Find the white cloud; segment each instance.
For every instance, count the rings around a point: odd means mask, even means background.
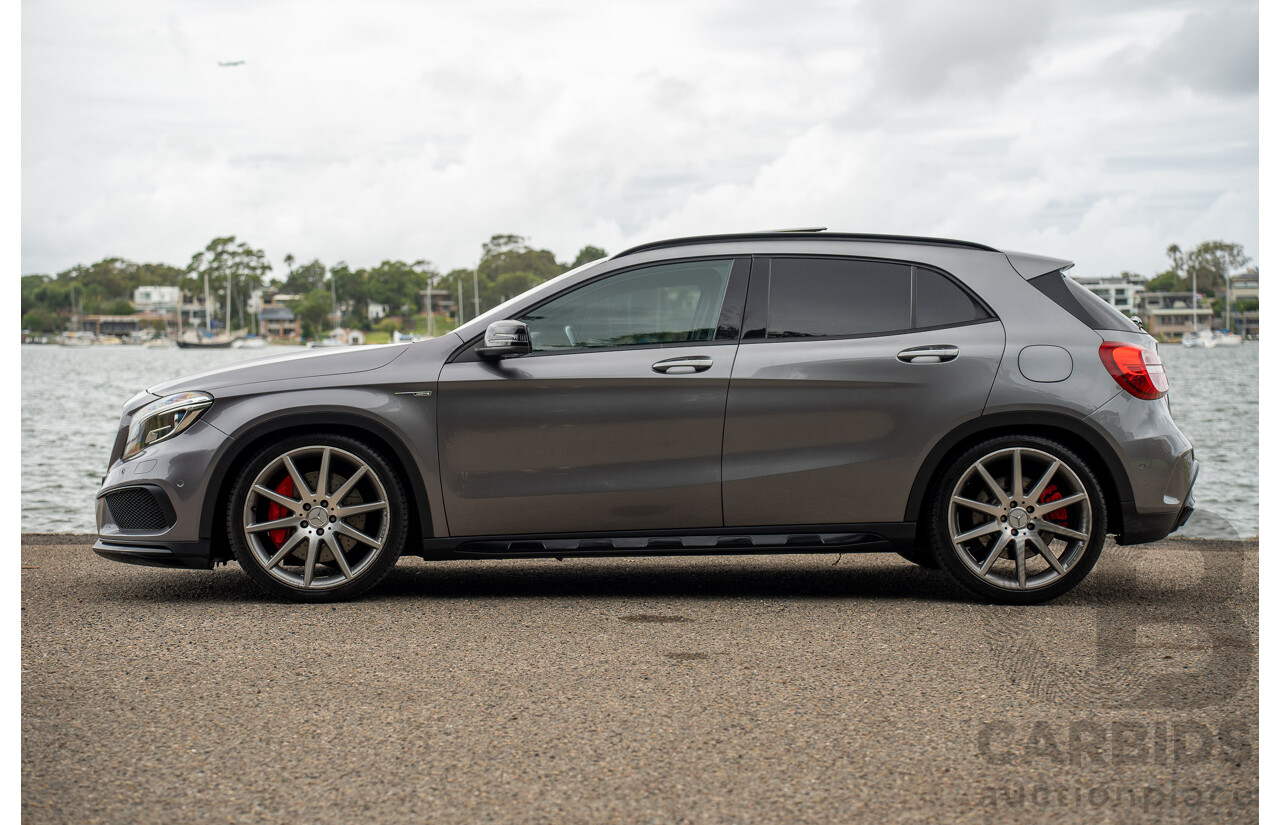
[[[684,4],[329,2],[112,3],[65,0],[26,5],[23,20],[23,270],[49,272],[112,255],[182,264],[214,235],[235,234],[270,254],[370,266],[385,258],[430,259],[445,268],[474,265],[482,241],[496,232],[521,232],[567,261],[587,242],[614,250],[655,237],[795,225],[825,225],[841,230],[950,235],[1076,259],[1091,271],[1156,271],[1168,244],[1223,238],[1257,249],[1257,97],[1238,58],[1179,74],[1167,62],[1182,49],[1219,50],[1239,41],[1256,8],[1129,3],[924,3]]]

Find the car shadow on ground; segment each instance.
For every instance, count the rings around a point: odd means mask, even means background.
[[[402,560],[373,590],[358,599],[360,603],[471,599],[725,599],[903,601],[981,604],[939,571],[921,568],[886,554],[860,556],[816,556],[793,565],[739,558],[731,565],[708,557],[616,560],[574,559],[563,562],[547,559],[428,562],[414,558]],[[209,571],[146,570],[146,574],[99,580],[102,598],[109,601],[180,603],[184,602],[287,603],[261,592],[234,563]],[[1088,581],[1053,604],[1135,603],[1161,595],[1159,583],[1150,582],[1150,591],[1091,587]]]

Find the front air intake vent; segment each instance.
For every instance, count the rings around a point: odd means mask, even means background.
[[[107,507],[118,529],[157,532],[168,529],[174,523],[168,509],[152,490],[144,487],[132,487],[112,492],[105,497]]]

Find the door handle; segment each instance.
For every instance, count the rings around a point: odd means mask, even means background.
[[[656,372],[669,375],[690,374],[709,370],[714,363],[712,358],[704,356],[695,356],[691,357],[680,357],[663,360],[653,364],[652,369]]]
[[[959,355],[959,349],[953,346],[945,345],[929,345],[910,348],[898,353],[897,357],[901,362],[919,364],[944,362],[953,360]]]

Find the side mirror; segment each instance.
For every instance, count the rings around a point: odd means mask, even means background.
[[[475,351],[482,358],[494,360],[525,355],[532,351],[530,335],[527,325],[521,321],[509,320],[500,320],[490,324],[485,332],[484,345]]]

